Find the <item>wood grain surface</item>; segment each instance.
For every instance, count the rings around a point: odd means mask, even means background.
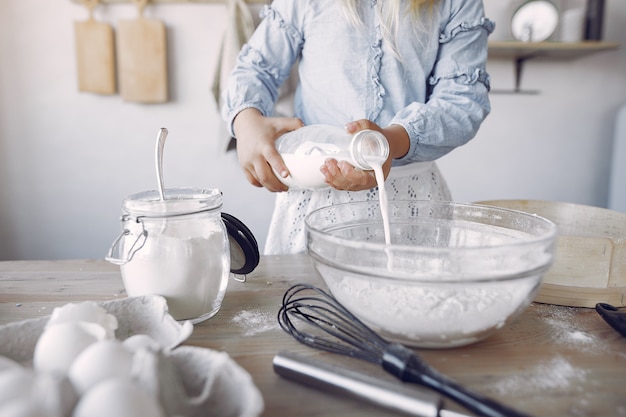
[[[466,347],[442,350],[417,350],[418,354],[430,365],[469,388],[534,416],[618,416],[626,414],[626,340],[606,324],[593,309],[534,303],[516,320],[485,341]],[[316,351],[298,343],[278,327],[276,316],[284,291],[295,283],[308,282],[324,287],[306,255],[262,257],[259,267],[242,283],[231,279],[222,308],[215,317],[196,326],[188,344],[226,352],[250,373],[263,395],[265,403],[264,416],[378,416],[395,414],[366,403],[313,389],[282,378],[272,371],[272,357],[280,351],[286,350],[317,358],[391,381],[397,382],[377,366],[358,360]],[[72,301],[92,300],[101,301],[125,297],[123,286],[118,267],[101,260],[76,260],[72,261],[20,261],[0,262],[0,324],[47,315],[56,307]],[[446,408],[462,411],[456,404],[446,401]]]
[[[125,101],[143,103],[162,103],[168,101],[167,49],[166,28],[161,20],[143,18],[143,8],[148,0],[133,0],[138,6],[138,18],[121,20],[117,23],[117,46],[118,72],[121,96]]]
[[[534,200],[491,200],[478,203],[517,210],[544,217],[558,225],[558,237],[556,242],[554,263],[544,277],[544,281],[535,300],[541,302],[569,306],[593,308],[597,303],[608,303],[618,307],[626,306],[626,214],[604,208],[565,202]]]
[[[107,23],[95,21],[92,10],[98,5],[98,1],[90,0],[82,0],[89,12],[88,20],[74,22],[74,29],[78,83],[79,91],[101,94],[115,94],[116,90],[115,55],[114,33],[112,27]]]

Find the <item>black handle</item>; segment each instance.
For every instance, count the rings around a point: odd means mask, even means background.
[[[596,310],[605,321],[618,332],[623,336],[626,337],[626,310],[621,311],[616,307],[610,304],[604,303],[598,303],[595,307]]]
[[[480,416],[487,417],[530,417],[529,415],[520,412],[482,395],[470,391],[432,368],[406,347],[398,344],[391,344],[383,355],[382,365],[384,369],[405,382],[412,382],[430,388],[454,401]]]

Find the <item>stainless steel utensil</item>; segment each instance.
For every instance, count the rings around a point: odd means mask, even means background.
[[[522,417],[527,415],[512,409],[484,396],[472,392],[432,368],[411,350],[400,344],[387,342],[351,313],[330,294],[314,286],[305,284],[296,284],[287,290],[283,298],[281,307],[278,313],[278,320],[281,327],[298,341],[308,346],[361,359],[381,365],[385,370],[403,381],[419,384],[432,389],[452,399],[477,415],[487,417]]]
[[[443,409],[443,402],[441,397],[434,393],[418,390],[404,385],[396,384],[376,378],[338,366],[289,352],[280,352],[273,358],[273,367],[276,373],[286,378],[335,394],[348,395],[406,415],[418,417],[468,417],[466,415]]]
[[[160,199],[163,200],[165,199],[164,195],[163,172],[163,153],[165,140],[169,131],[165,128],[160,128],[157,140],[155,154],[155,162],[157,174],[158,191],[160,195]]]

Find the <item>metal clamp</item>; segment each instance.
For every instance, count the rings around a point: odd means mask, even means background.
[[[110,248],[105,259],[106,260],[116,265],[124,265],[131,261],[136,252],[140,250],[145,244],[147,240],[148,233],[141,218],[137,218],[136,222],[141,224],[142,230],[129,249],[127,257],[121,258],[115,257],[113,254],[116,250],[119,254],[119,249],[120,243],[123,238],[131,233],[129,229],[125,228],[123,230],[113,243]],[[129,216],[125,215],[121,219],[124,224],[129,218]]]

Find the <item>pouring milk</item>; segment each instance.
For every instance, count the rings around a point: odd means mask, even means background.
[[[287,133],[277,139],[276,147],[291,174],[286,178],[276,175],[283,183],[292,188],[319,190],[330,187],[324,182],[324,177],[319,168],[327,158],[347,161],[357,168],[374,171],[379,191],[379,199],[384,228],[386,245],[391,244],[388,210],[388,201],[386,192],[382,167],[389,154],[389,144],[382,133],[372,130],[362,130],[353,135],[347,134],[342,128],[326,125],[309,125]]]

